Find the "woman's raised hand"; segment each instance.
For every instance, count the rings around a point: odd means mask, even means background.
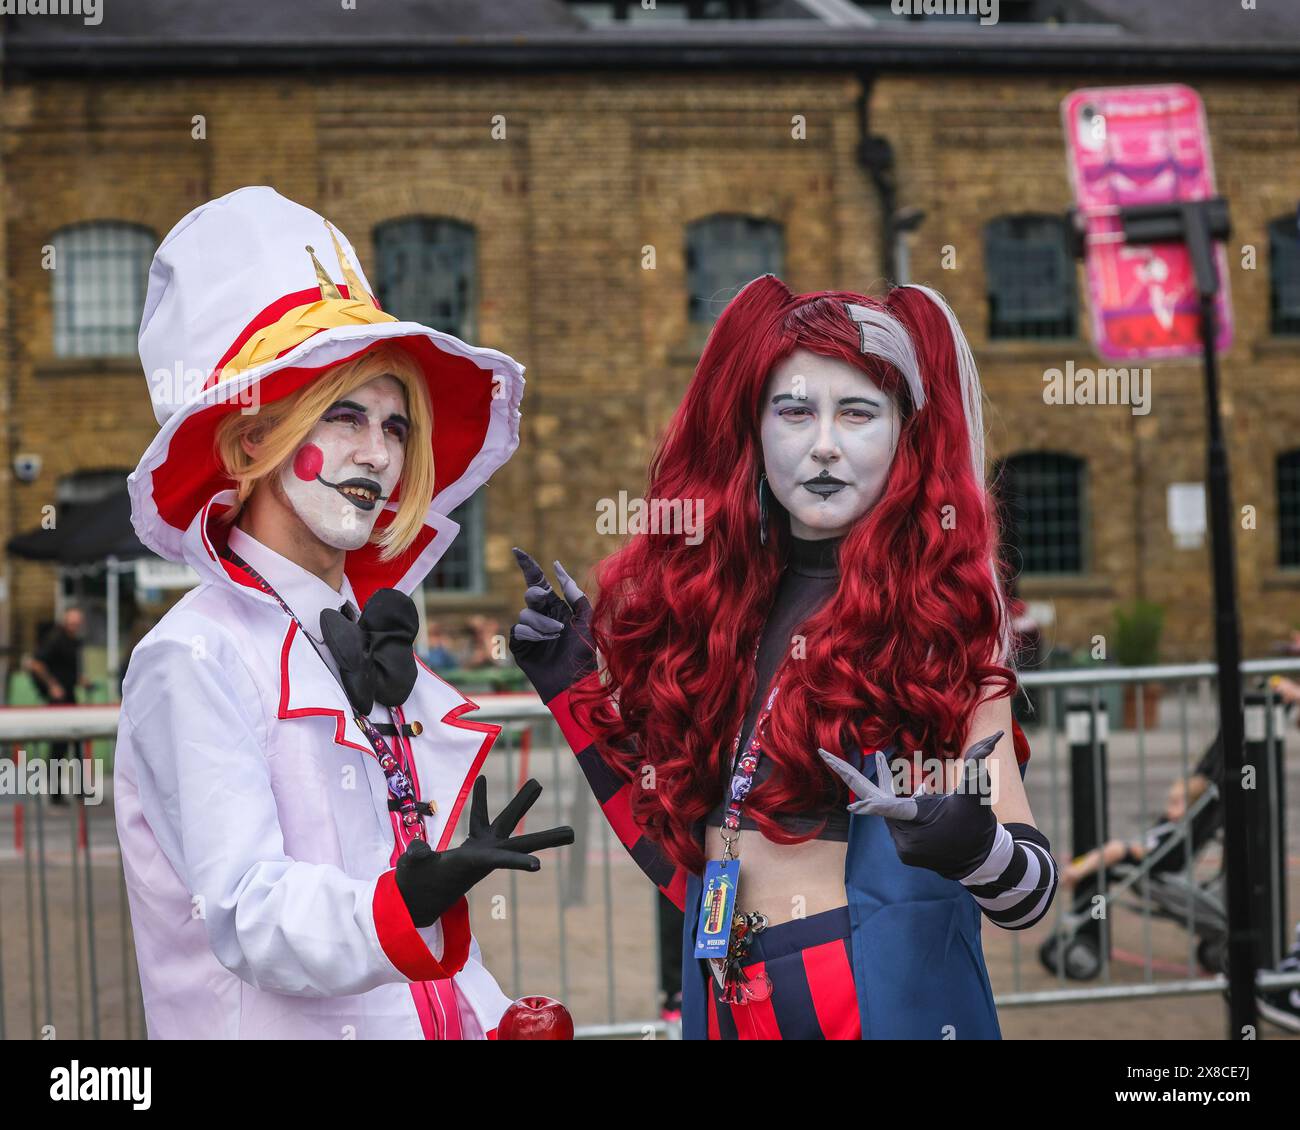
[[[848,806],[851,813],[884,817],[902,863],[929,869],[951,879],[965,878],[986,860],[996,838],[998,823],[988,797],[981,792],[972,776],[979,773],[980,762],[989,756],[1004,733],[999,731],[969,747],[962,760],[962,780],[954,792],[926,793],[922,787],[910,797],[894,795],[887,759],[881,751],[875,751],[876,783],[839,758],[819,747],[818,753],[833,772],[860,798]]]
[[[544,701],[548,702],[596,669],[596,658],[591,631],[592,605],[558,561],[554,562],[563,597],[557,594],[534,559],[516,547],[514,553],[526,582],[525,605],[510,633],[510,648],[516,660]]]

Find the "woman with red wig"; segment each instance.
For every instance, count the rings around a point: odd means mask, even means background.
[[[1029,748],[1009,709],[1016,686],[1006,600],[996,566],[997,525],[984,483],[982,394],[967,341],[943,298],[923,286],[896,286],[883,300],[840,291],[797,296],[768,274],[748,284],[722,313],[649,472],[648,504],[703,505],[703,537],[668,531],[638,534],[600,566],[595,608],[556,562],[563,600],[529,556],[516,550],[529,587],[511,647],[573,746],[606,816],[639,865],[684,912],[682,1029],[687,1038],[1001,1038],[980,938],[981,913],[1007,930],[1030,927],[1046,913],[1057,883],[1050,843],[1035,825],[1021,782]]]

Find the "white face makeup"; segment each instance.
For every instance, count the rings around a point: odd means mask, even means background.
[[[356,388],[329,408],[278,472],[279,482],[290,506],[319,540],[338,549],[352,550],[366,544],[379,515],[402,475],[408,424],[404,386],[392,375],[382,375]]]
[[[774,497],[789,511],[792,535],[813,541],[842,535],[880,499],[895,452],[901,423],[897,402],[862,371],[846,363],[799,348],[773,368],[764,394],[761,434],[765,472]]]

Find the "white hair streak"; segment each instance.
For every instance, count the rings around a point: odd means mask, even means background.
[[[975,360],[967,339],[953,311],[940,293],[929,287],[917,284],[905,284],[924,294],[945,316],[952,336],[975,481],[984,491],[986,480],[985,462],[986,456],[982,389]],[[1000,646],[1003,664],[1014,668],[1012,649],[1011,617],[997,569],[996,555],[991,552],[989,562],[1001,616]]]
[[[904,325],[886,311],[858,304],[844,303],[851,320],[858,324],[860,332],[859,350],[866,355],[879,357],[894,366],[903,376],[907,385],[914,410],[919,410],[925,403],[924,388],[913,342]]]

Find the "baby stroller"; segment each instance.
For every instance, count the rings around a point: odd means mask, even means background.
[[[1195,931],[1197,962],[1208,972],[1222,972],[1226,956],[1227,919],[1222,862],[1213,876],[1203,881],[1188,873],[1189,848],[1192,865],[1207,845],[1221,836],[1223,815],[1219,783],[1222,779],[1222,741],[1218,735],[1195,770],[1210,780],[1206,790],[1188,808],[1183,820],[1164,821],[1150,829],[1144,837],[1145,854],[1139,861],[1130,850],[1124,859],[1105,867],[1105,891],[1110,907],[1124,906],[1142,913],[1149,904],[1151,917],[1172,920]],[[1039,960],[1050,973],[1081,981],[1096,979],[1102,968],[1099,931],[1092,915],[1092,899],[1100,885],[1081,896],[1063,917],[1061,926],[1039,949]]]

